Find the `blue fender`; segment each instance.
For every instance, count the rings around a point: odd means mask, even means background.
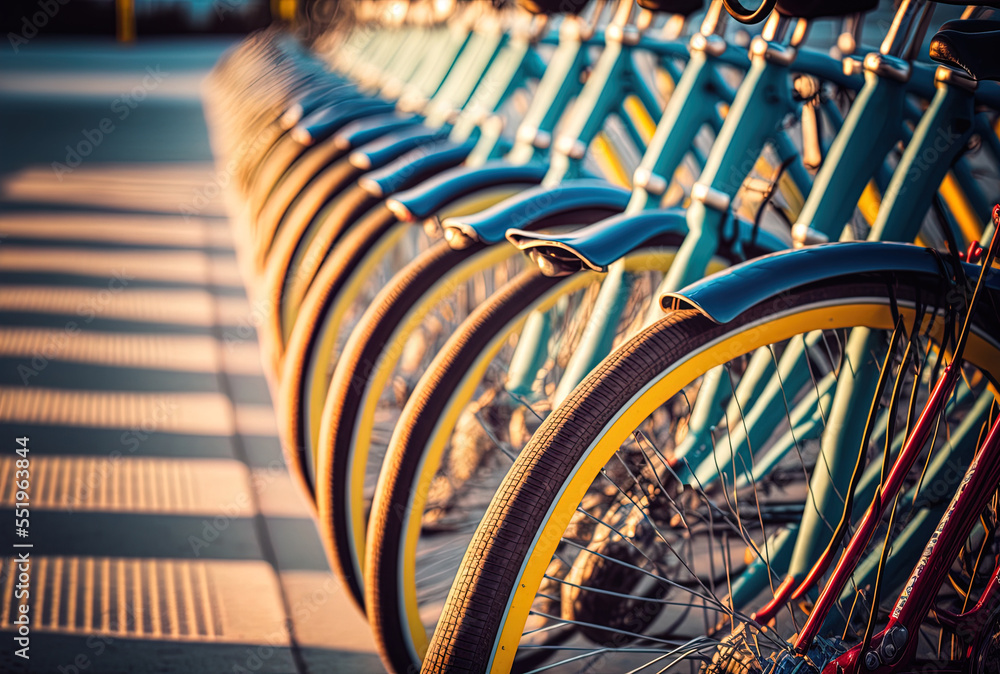
[[[420,184],[397,194],[386,203],[400,220],[413,222],[426,219],[457,199],[491,187],[522,184],[535,185],[541,182],[548,169],[548,164],[535,163],[520,165],[512,165],[497,159],[477,168],[461,166],[444,171]]]
[[[716,323],[725,324],[755,305],[799,287],[851,276],[905,272],[926,275],[943,280],[941,276],[946,261],[936,251],[912,244],[881,242],[844,242],[819,245],[767,255],[729,268],[690,285],[678,292],[664,294],[660,299],[663,309],[696,309]],[[1000,274],[992,272],[986,282],[992,287],[1000,286]],[[978,275],[978,266],[966,265],[967,274],[974,278]]]
[[[624,211],[631,196],[631,191],[600,180],[584,179],[553,187],[538,186],[501,202],[474,215],[446,219],[442,224],[446,239],[453,248],[465,248],[477,241],[490,244],[502,241],[507,230],[512,228],[529,229],[560,224],[584,224]],[[568,216],[571,220],[563,223]]]
[[[299,93],[288,107],[282,117],[282,123],[285,128],[290,128],[299,123],[302,119],[316,111],[349,101],[358,103],[365,98],[354,86],[346,83],[329,83],[319,83]]]
[[[428,146],[422,146],[408,152],[381,168],[371,172],[359,180],[359,185],[372,196],[379,197],[390,195],[464,161],[475,146],[475,141],[469,140],[462,143],[455,143],[448,140],[442,140]]]
[[[394,115],[389,115],[394,109],[392,105],[383,101],[370,99],[344,101],[328,107],[319,108],[303,117],[295,126],[291,132],[295,140],[305,145],[313,144],[335,133],[353,121],[372,116],[399,118]]]
[[[364,115],[346,124],[337,132],[334,141],[337,148],[345,152],[359,148],[390,133],[418,125],[420,120],[414,117],[405,117],[392,113],[388,114]]]
[[[428,144],[439,142],[446,139],[448,133],[446,129],[432,129],[420,124],[405,127],[393,131],[360,147],[349,155],[349,160],[352,165],[366,171],[384,166],[413,149]]]
[[[571,232],[550,234],[511,229],[507,231],[506,238],[535,261],[546,274],[559,275],[584,269],[606,272],[609,265],[639,247],[671,235],[686,235],[688,231],[685,209],[674,208],[662,210],[649,210],[634,214],[621,214]],[[789,244],[776,236],[758,229],[755,233],[753,223],[736,218],[737,231],[735,240],[746,246],[748,242],[759,251],[772,252],[786,250]]]

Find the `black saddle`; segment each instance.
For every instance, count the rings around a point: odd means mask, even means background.
[[[688,16],[702,9],[704,4],[704,0],[637,0],[637,4],[641,7],[648,10],[656,12],[663,12]]]
[[[791,17],[807,19],[812,19],[847,16],[851,14],[870,11],[878,5],[878,0],[838,0],[834,3],[830,0],[777,0],[775,8],[780,14]]]
[[[945,23],[932,40],[930,46],[930,57],[935,61],[963,71],[975,80],[1000,80],[1000,22],[985,20],[958,20]]]
[[[535,14],[579,14],[588,4],[589,0],[516,0],[520,6]],[[704,0],[636,0],[640,6],[651,11],[662,12],[687,16],[701,10],[704,5]]]

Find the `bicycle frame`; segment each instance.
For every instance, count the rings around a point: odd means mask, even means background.
[[[929,207],[934,188],[940,183],[949,167],[967,142],[972,126],[972,90],[955,82],[951,76],[939,70],[938,90],[906,149],[894,174],[870,237],[872,241],[897,240],[914,240],[924,214]],[[760,612],[761,617],[769,616],[788,599],[805,594],[804,583],[810,570],[814,568],[828,540],[828,526],[823,520],[835,517],[842,505],[840,494],[845,494],[862,440],[858,421],[867,412],[862,401],[870,400],[877,384],[872,369],[855,368],[839,379],[828,414],[828,431],[823,433],[821,459],[830,470],[815,472],[810,483],[811,493],[816,494],[815,507],[806,508],[788,572],[788,580],[776,590],[775,599]],[[869,359],[872,345],[868,331],[856,330],[851,335],[846,346],[848,362],[862,363]],[[934,149],[934,143],[965,119],[964,132],[955,134],[955,139],[941,150]],[[922,159],[929,148],[941,157],[939,164],[925,165]]]
[[[902,113],[907,91],[927,92],[928,81],[934,88],[933,100],[917,126],[888,187],[873,229],[872,240],[913,240],[932,195],[971,134],[973,93],[967,84],[934,70],[933,80],[916,68],[909,78],[892,78],[887,58],[866,60],[866,81],[818,177],[838,189],[813,190],[800,219],[825,232],[838,233],[851,214],[845,208],[857,203],[869,177],[877,172],[892,145],[907,133],[899,124],[886,128],[884,106],[893,100]],[[736,119],[762,120],[756,128],[724,127],[699,182],[701,199],[687,211],[691,234],[685,241],[688,257],[674,261],[675,276],[664,284],[666,290],[700,276],[703,265],[717,247],[729,197],[745,176],[734,159],[762,148],[747,141],[754,136],[768,138],[767,102],[743,85],[730,113]],[[823,497],[822,506],[806,512],[799,536],[786,536],[772,550],[772,560],[778,568],[790,564],[789,573],[797,579],[778,589],[775,601],[760,614],[766,620],[792,593],[825,547],[822,519],[837,511],[837,493],[842,493],[861,438],[836,437],[824,442],[824,459],[833,465],[832,479],[820,470],[814,477],[816,492]],[[786,438],[785,449],[790,451],[796,439],[815,437],[822,429],[818,415],[808,413],[834,406],[828,417],[846,423],[857,416],[851,401],[865,399],[874,382],[842,382],[833,388],[831,381],[793,412],[795,426]],[[574,361],[589,355],[589,361],[576,368],[572,360],[558,391],[556,403],[602,358],[610,341],[606,333],[614,323],[622,282],[612,267],[594,313],[604,324],[592,327],[574,354]],[[717,478],[719,471],[712,460],[708,432],[716,420],[707,414],[693,414],[684,445],[677,450],[678,472],[683,480],[697,471],[703,484]],[[773,429],[782,406],[766,404],[777,399],[781,387],[763,388],[776,370],[765,358],[758,358],[741,380],[740,396],[758,401],[750,433]],[[785,54],[775,49],[767,60],[767,45],[759,43],[748,80],[763,91],[787,85],[788,75],[776,76]],[[807,371],[798,366],[804,345],[783,357],[781,372],[787,386],[796,386],[795,377],[803,377]],[[705,409],[717,409],[730,395],[720,376],[706,382]],[[768,584],[767,574],[745,574],[734,591],[747,600]],[[850,355],[860,362],[867,346],[859,331]],[[852,177],[842,184],[833,178],[835,172]],[[938,162],[929,165],[923,158],[933,152]],[[866,154],[872,144],[882,147],[881,153]],[[962,133],[951,133],[950,127],[961,122]],[[744,465],[754,465],[754,458],[746,454]],[[897,556],[892,563],[905,563],[905,557]],[[704,451],[685,455],[699,445]],[[940,138],[953,138],[943,148]],[[765,457],[775,463],[781,454]],[[808,212],[818,216],[807,221]]]
[[[941,183],[950,164],[964,146],[971,128],[973,98],[970,89],[943,75],[938,79],[934,98],[917,126],[890,183],[871,234],[870,240],[914,240],[935,188]],[[845,223],[843,203],[855,204],[867,181],[853,177],[871,175],[873,163],[885,155],[873,155],[865,162],[863,148],[886,141],[858,131],[883,118],[878,106],[885,105],[893,93],[900,100],[904,93],[893,80],[875,75],[886,71],[877,61],[869,63],[866,87],[859,96],[831,150],[831,156],[816,180],[830,182],[834,170],[849,177],[850,185],[836,190],[814,190],[802,213],[814,212],[822,215],[810,228],[831,232]],[[844,490],[860,439],[856,433],[831,433],[824,441],[823,459],[830,467],[829,475],[815,475],[813,487],[820,496],[820,507],[805,510],[801,535],[797,537],[789,573],[800,582],[825,545],[823,520],[836,512],[839,505],[838,489]],[[774,426],[783,410],[780,404],[770,405],[780,393],[780,386],[763,391],[763,382],[775,373],[766,361],[755,363],[741,381],[740,393],[756,400],[747,417],[759,413],[748,425],[747,443],[737,445],[736,465],[754,466],[754,458],[745,452],[755,443],[752,436]],[[843,377],[834,390],[822,390],[792,413],[801,421],[811,409],[824,408],[835,424],[846,424],[862,412],[856,409],[857,401],[869,399],[875,381],[846,381]],[[678,451],[682,480],[688,474],[683,462],[689,462],[703,483],[711,482],[718,473],[706,435],[714,419],[706,418],[703,424],[692,425],[686,447],[699,446],[704,451],[690,455]],[[805,374],[801,366],[805,345],[798,345],[782,357],[781,372],[786,386],[795,386]],[[796,426],[782,445],[787,452],[796,442],[813,437],[822,429],[815,414],[809,423]],[[863,362],[869,345],[858,336],[850,346],[851,362]],[[762,619],[771,615],[794,588],[784,586],[777,591],[775,602],[761,612]],[[718,405],[728,395],[725,387],[715,381],[715,396],[704,399]],[[941,160],[930,166],[921,159],[931,152]],[[965,120],[963,133],[954,134],[949,129]],[[723,447],[720,463],[728,466],[730,458]],[[939,145],[942,136],[955,138],[943,148]],[[838,201],[829,200],[829,193],[836,193]],[[771,462],[781,459],[776,449]],[[739,484],[745,484],[753,477],[745,476]],[[820,209],[818,203],[827,205],[829,210]],[[785,545],[792,545],[792,539],[785,538]],[[833,160],[846,162],[839,166]]]
[[[915,651],[917,639],[911,639],[928,613],[952,563],[1000,481],[1000,418],[992,424],[983,445],[975,455],[945,514],[940,521],[896,603],[887,626],[870,644],[863,642],[835,660],[827,669],[837,666],[837,671],[856,671],[863,659],[865,670],[891,669],[894,664],[910,659]],[[960,380],[964,349],[978,300],[987,284],[998,243],[994,237],[980,272],[980,280],[969,303],[965,326],[955,348],[953,360],[945,368],[914,426],[829,579],[794,644],[795,653],[802,654],[808,651],[827,615],[860,561],[890,503],[895,504],[906,475],[913,467],[933,431],[937,420]],[[982,612],[990,613],[994,602],[1000,568],[995,569],[986,591],[971,611],[949,616],[945,620],[956,631],[972,623],[974,636],[982,627],[975,624]],[[825,567],[819,563],[806,581],[815,581]],[[994,209],[993,218],[995,225],[1000,217],[1000,205]]]
[[[832,666],[840,666],[837,671],[850,672],[861,671],[862,661],[866,671],[890,670],[897,662],[904,663],[913,655],[918,640],[907,637],[916,633],[931,608],[935,597],[954,559],[1000,481],[1000,418],[993,423],[981,448],[977,453],[895,605],[888,624],[869,644],[859,644],[835,660]],[[952,362],[938,384],[906,444],[900,453],[876,500],[868,510],[793,646],[798,653],[806,652],[837,597],[853,573],[882,516],[898,494],[907,471],[911,469],[931,432],[934,421],[957,382],[957,369]],[[990,584],[974,608],[959,615],[946,616],[945,622],[960,635],[964,624],[973,625],[972,635],[982,628],[981,613],[990,612],[996,600],[999,569],[994,571]]]
[[[796,51],[760,40],[755,43],[746,77],[738,90],[692,194],[692,203],[685,216],[689,232],[657,294],[681,287],[702,276],[709,260],[717,251],[729,218],[729,201],[754,166],[765,145],[771,142],[799,193],[809,193],[812,181],[791,141],[779,127],[786,115],[799,111],[791,90],[790,67],[794,61],[796,71],[808,72],[850,88],[859,88],[860,79],[844,75],[840,62],[822,54],[804,49]],[[722,40],[714,39],[708,30],[691,40],[691,58],[636,174],[633,196],[626,213],[634,213],[659,206],[656,198],[664,193],[687,148],[683,146],[717,111],[706,104],[705,91],[716,85],[718,58],[724,54]],[[624,303],[624,269],[612,263],[598,295],[594,316],[560,379],[553,402],[556,406],[610,350],[613,332]],[[516,357],[532,360],[532,342],[519,343]],[[705,207],[706,185],[718,196],[711,209]],[[526,382],[512,381],[509,386],[523,389]]]

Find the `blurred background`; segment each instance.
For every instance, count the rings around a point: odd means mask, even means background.
[[[15,657],[9,645],[18,606],[10,587],[16,574],[9,526],[0,531],[0,672],[222,672],[237,666],[256,672],[380,671],[368,630],[329,569],[309,511],[284,469],[268,388],[261,372],[255,330],[260,312],[248,301],[238,274],[224,197],[231,175],[214,163],[202,105],[203,81],[221,55],[250,31],[294,16],[297,3],[237,0],[2,0],[0,15],[0,442],[9,449],[14,436],[31,438],[32,635],[31,663]],[[0,478],[0,515],[13,519],[13,481]],[[321,15],[330,4],[299,3],[299,12]],[[0,476],[8,476],[16,454],[0,453]]]
[[[145,36],[218,33],[241,34],[269,24],[272,19],[281,15],[281,0],[132,0],[128,3],[120,3],[114,0],[64,0],[41,29],[47,35],[116,35],[118,5],[129,4],[134,5],[134,20],[137,34]],[[24,16],[30,23],[32,15],[40,9],[39,0],[7,0],[0,24],[4,33],[21,33]]]

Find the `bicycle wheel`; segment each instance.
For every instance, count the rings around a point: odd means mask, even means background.
[[[280,224],[298,195],[302,193],[312,181],[322,173],[326,167],[333,164],[343,157],[349,149],[338,143],[338,138],[334,135],[311,147],[304,148],[294,161],[266,183],[255,187],[251,193],[253,201],[250,205],[252,216],[260,223],[270,223],[259,228],[267,232],[280,230]]]
[[[611,274],[576,273],[554,282],[531,271],[508,284],[459,328],[424,374],[396,424],[375,493],[367,544],[365,566],[366,608],[384,658],[399,672],[419,665],[446,591],[473,531],[512,458],[523,448],[534,428],[563,395],[563,376],[575,352],[600,342],[599,351],[609,349],[643,326],[649,314],[649,305],[683,238],[675,233],[652,238],[628,254]],[[726,251],[711,260],[709,272],[727,267],[736,260]],[[751,244],[743,252],[752,256],[767,252]]]
[[[377,283],[390,277],[399,261],[388,255],[396,246],[408,241],[419,248],[422,231],[407,223],[399,223],[383,205],[376,209],[349,231],[323,262],[303,302],[280,364],[279,391],[279,427],[287,465],[314,501],[314,459],[323,402],[331,373],[348,334],[362,314],[355,309],[366,300],[370,301],[378,291]]]
[[[355,185],[321,207],[311,204],[307,210],[320,209],[316,213],[297,218],[295,208],[278,229],[265,263],[263,287],[263,299],[271,309],[261,326],[262,342],[268,345],[264,360],[275,372],[279,371],[285,348],[304,298],[327,257],[333,248],[370,209],[369,217],[392,223],[396,219],[387,209],[372,209],[379,200]]]
[[[463,322],[425,370],[397,420],[373,495],[364,564],[366,609],[383,656],[397,672],[418,667],[451,578],[496,486],[540,419],[546,414],[558,379],[592,319],[607,308],[595,302],[605,274],[582,272],[558,278],[546,277],[536,270],[527,270],[507,284]],[[651,296],[673,259],[681,237],[674,236],[639,248],[622,261],[627,274],[609,336],[619,340],[641,324]],[[514,384],[519,366],[512,363],[522,336],[531,334],[538,340],[524,384]],[[530,316],[533,326],[524,328]],[[716,260],[716,269],[726,265]]]
[[[356,508],[364,491],[367,504],[381,465],[381,457],[396,420],[413,387],[430,362],[466,317],[523,268],[527,261],[505,242],[498,245],[471,240],[469,246],[454,250],[441,241],[406,266],[366,305],[354,302],[357,312],[365,312],[354,330],[339,333],[348,339],[330,377],[328,390],[310,389],[310,399],[323,405],[318,436],[318,474],[322,475],[316,499],[331,561],[345,579],[360,605],[363,601],[360,576],[368,505]],[[538,213],[530,226],[536,228],[588,224],[613,214],[617,208],[611,205],[572,208],[563,203],[562,209],[545,215]],[[474,213],[502,200],[516,186],[504,186],[481,189],[450,204],[441,214],[443,218]],[[314,376],[301,385],[306,386],[324,381]],[[320,362],[322,351],[308,359],[311,364]]]
[[[329,235],[337,229],[336,222],[320,228],[310,246],[291,261],[284,287],[289,288],[292,283],[305,284],[314,276],[298,309],[292,306],[291,289],[286,290],[277,307],[293,325],[282,362],[279,394],[285,413],[281,415],[286,460],[311,497],[315,499],[313,471],[324,401],[330,380],[342,349],[352,329],[393,275],[441,235],[439,231],[399,222],[384,203],[374,207],[357,222],[351,225],[334,246]],[[449,215],[476,212],[510,195],[518,186],[501,186],[484,189],[457,200],[443,211]],[[469,274],[487,274],[477,281],[496,288],[500,283],[488,278],[496,263],[514,258],[516,251],[503,245],[468,270]],[[277,309],[269,319],[268,325],[280,319]],[[434,271],[441,275],[451,267],[446,265]],[[471,277],[458,279],[459,284],[468,282]],[[467,257],[477,252],[477,248],[468,250]],[[317,246],[323,253],[315,254]]]
[[[765,658],[784,649],[805,618],[814,594],[783,606],[766,627],[754,621],[753,612],[764,607],[792,563],[798,544],[828,539],[835,527],[819,509],[831,465],[819,445],[824,431],[842,435],[853,427],[825,417],[836,389],[887,363],[901,384],[878,398],[881,413],[863,457],[869,460],[852,492],[854,503],[866,506],[879,483],[883,442],[891,455],[935,365],[946,318],[931,308],[942,305],[940,278],[898,274],[895,278],[862,278],[801,288],[763,302],[722,326],[693,310],[673,312],[626,343],[603,362],[539,428],[502,483],[472,541],[447,600],[424,663],[427,671],[505,671],[546,656],[545,669],[604,671],[764,671]],[[823,631],[832,652],[861,639],[870,616],[877,625],[888,607],[873,600],[871,587],[881,571],[881,599],[895,594],[932,531],[957,483],[939,470],[946,459],[959,460],[973,446],[994,402],[1000,355],[995,322],[975,325],[968,351],[967,392],[952,402],[925,462],[926,475],[914,474],[905,503],[881,529],[892,533],[892,554],[882,561],[879,535]],[[962,653],[945,630],[929,624],[921,645],[940,671],[952,671],[949,656]],[[779,420],[753,418],[768,382],[780,382]],[[915,330],[909,351],[890,347],[895,308]],[[684,438],[704,432],[714,472],[695,465]],[[766,440],[744,452],[737,446],[749,423],[766,423]],[[790,354],[802,367],[796,376],[786,376],[781,361]],[[940,602],[963,603],[961,592],[943,592]],[[870,347],[854,358],[852,338]],[[555,631],[564,631],[562,643],[551,643]],[[836,495],[842,512],[846,490]],[[923,367],[910,373],[910,361]]]
[[[332,200],[344,195],[346,191],[364,171],[350,163],[348,157],[341,157],[324,168],[300,191],[295,194],[286,210],[279,214],[268,211],[258,218],[255,260],[259,267],[263,269],[282,230],[289,226],[300,230],[314,221],[322,208]],[[297,185],[290,184],[281,186],[281,191],[292,191]],[[287,200],[289,195],[274,194],[274,197],[283,196],[282,201]]]

